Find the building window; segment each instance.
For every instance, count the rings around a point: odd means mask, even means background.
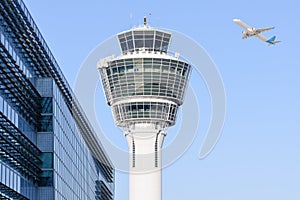
[[[40,168],[45,168],[50,169],[48,168],[53,168],[53,153],[51,152],[43,152],[42,154],[41,152],[40,158],[42,162]]]
[[[39,120],[38,128],[38,132],[52,132],[53,130],[53,116],[51,115],[42,115]]]
[[[53,110],[52,105],[52,97],[43,97],[41,100],[42,112],[40,113],[52,113]]]
[[[46,170],[42,172],[40,177],[39,186],[53,186],[53,171],[51,170]]]

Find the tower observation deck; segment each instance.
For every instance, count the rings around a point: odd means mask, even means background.
[[[130,157],[129,161],[130,169],[130,200],[161,200],[161,149],[164,137],[166,136],[167,128],[175,124],[178,107],[182,105],[186,90],[191,69],[191,65],[185,61],[180,59],[177,54],[174,55],[169,52],[169,48],[171,40],[171,33],[148,26],[145,21],[144,25],[118,34],[118,38],[121,51],[121,55],[104,58],[98,62],[98,66],[107,102],[111,107],[114,119],[116,125],[123,129],[125,135],[128,142]]]

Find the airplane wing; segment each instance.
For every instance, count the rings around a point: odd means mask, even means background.
[[[255,35],[255,36],[265,42],[269,39],[265,36],[261,34],[259,34]]]
[[[272,27],[268,28],[262,28],[256,29],[257,33],[261,33],[262,32],[274,29],[276,27]]]
[[[233,21],[240,26],[247,30],[247,29],[251,28],[253,27],[251,27],[242,21],[243,20],[238,19],[234,19]]]

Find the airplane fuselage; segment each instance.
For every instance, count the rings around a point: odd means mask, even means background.
[[[245,39],[249,37],[254,36],[258,34],[259,34],[255,28],[251,27],[252,28],[247,28],[246,31],[242,31],[243,37],[241,38]]]

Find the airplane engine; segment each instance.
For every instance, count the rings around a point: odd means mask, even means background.
[[[248,36],[249,38],[249,36],[246,31],[242,31],[242,35],[243,35],[242,39],[246,39]]]

